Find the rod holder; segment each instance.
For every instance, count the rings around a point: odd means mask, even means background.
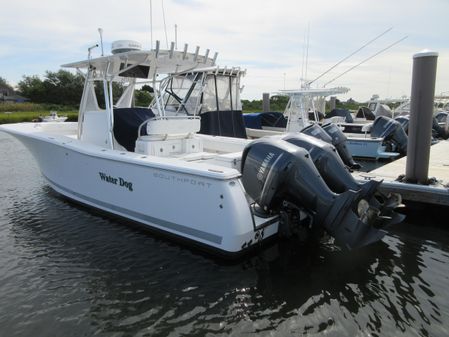
[[[185,43],[183,52],[182,57],[182,59],[185,60],[186,58],[188,48],[188,44],[186,44]]]
[[[160,48],[160,41],[158,40],[156,40],[156,44],[155,53],[157,59],[159,54]]]
[[[212,63],[213,66],[214,64],[215,66],[216,62],[218,56],[218,52],[215,52],[214,55]]]
[[[405,178],[407,182],[423,184],[427,184],[428,180],[428,173],[432,132],[433,110],[436,77],[438,53],[431,51],[426,50],[416,53],[413,57],[413,66],[410,111],[410,120],[409,124]]]
[[[210,50],[208,49],[206,49],[206,52],[204,58],[205,56],[204,61],[205,65],[206,64],[208,59],[208,57]]]
[[[169,58],[171,59],[173,56],[175,45],[175,43],[173,42],[171,42],[171,45],[169,53]]]
[[[197,46],[195,52],[193,60],[195,63],[197,60],[198,56],[200,48],[201,47]]]

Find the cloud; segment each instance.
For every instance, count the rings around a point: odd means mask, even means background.
[[[449,87],[449,77],[444,70],[449,66],[449,54],[447,37],[442,32],[449,32],[449,23],[445,17],[449,11],[449,2],[442,0],[431,0],[425,3],[400,0],[393,1],[344,0],[332,2],[325,0],[306,1],[290,0],[270,1],[266,0],[226,1],[182,0],[164,0],[168,41],[174,40],[174,25],[178,25],[178,47],[188,42],[192,51],[199,44],[203,53],[207,47],[213,52],[219,52],[218,63],[224,66],[241,66],[248,69],[243,98],[259,98],[263,92],[274,92],[283,87],[294,88],[299,86],[299,78],[304,72],[304,40],[306,28],[310,27],[307,74],[309,79],[316,77],[331,66],[389,27],[393,30],[328,74],[315,84],[321,85],[369,56],[402,37],[408,34],[408,39],[343,76],[331,84],[350,86],[351,90],[347,96],[362,100],[369,98],[374,92],[383,96],[409,94],[410,90],[412,55],[419,50],[430,48],[440,52],[437,81],[437,91],[447,91]],[[150,48],[152,26],[154,40],[159,39],[162,47],[166,47],[163,15],[160,1],[153,1],[153,23],[150,22],[150,0],[136,0],[126,4],[101,0],[75,0],[35,2],[18,0],[2,4],[0,15],[0,38],[3,44],[0,48],[0,76],[6,77],[11,82],[17,82],[23,75],[42,74],[46,70],[57,70],[60,64],[86,58],[88,46],[99,41],[97,27],[104,28],[105,51],[109,53],[111,41],[121,39],[133,39],[141,42],[145,48]]]

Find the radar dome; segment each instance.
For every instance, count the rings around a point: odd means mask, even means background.
[[[135,41],[129,40],[117,40],[119,41],[115,41],[112,43],[111,50],[112,54],[116,54],[121,53],[132,51],[137,51],[142,49],[142,47],[140,43]]]

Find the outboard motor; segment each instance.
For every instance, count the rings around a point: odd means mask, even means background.
[[[336,124],[332,123],[327,123],[322,127],[325,132],[330,136],[332,140],[332,144],[334,145],[343,161],[347,165],[352,169],[360,169],[361,165],[355,162],[346,145],[347,139],[343,132]]]
[[[389,117],[385,116],[378,116],[373,123],[371,130],[371,136],[374,137],[383,138],[385,142],[389,143],[395,148],[402,154],[406,154],[408,138],[404,130],[399,122]]]
[[[334,146],[320,139],[301,133],[290,133],[281,137],[282,139],[290,143],[303,148],[308,151],[316,168],[331,190],[337,193],[341,193],[350,190],[360,190],[363,185],[371,185],[369,184],[359,184],[352,176],[345,165]],[[378,183],[373,180],[374,186],[373,190],[376,190]]]
[[[448,133],[445,129],[445,127],[440,125],[437,118],[435,117],[433,117],[432,124],[432,135],[436,138],[448,139]]]
[[[336,127],[341,133],[341,135],[336,135],[335,140],[333,135],[326,132],[324,128],[317,124],[314,123],[301,130],[301,133],[303,133],[324,141],[335,146],[340,156],[344,163],[352,169],[360,169],[361,165],[355,162],[352,156],[347,149],[346,144],[346,138],[339,128],[336,125]],[[338,142],[338,146],[336,145]]]
[[[435,117],[438,123],[445,123],[447,119],[448,115],[448,112],[442,111],[438,112],[435,116]]]
[[[401,115],[397,117],[396,116],[395,120],[398,121],[401,125],[406,134],[408,134],[409,122],[410,120],[408,115]]]
[[[242,159],[242,183],[248,194],[252,197],[262,213],[269,215],[279,214],[279,235],[286,235],[301,232],[305,230],[318,230],[322,228],[335,238],[337,242],[349,248],[361,247],[379,240],[384,236],[385,232],[382,228],[387,224],[384,220],[389,217],[382,213],[378,208],[371,206],[367,200],[361,198],[361,191],[348,190],[339,194],[333,192],[321,177],[312,160],[310,153],[306,150],[280,139],[268,138],[262,138],[247,145],[243,152]]]
[[[448,139],[449,137],[449,131],[448,127],[447,120],[449,113],[444,111],[443,111],[436,113],[435,118],[437,123],[441,129],[442,135],[441,137],[444,139]]]

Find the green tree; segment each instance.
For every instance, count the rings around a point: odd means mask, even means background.
[[[146,91],[150,93],[153,93],[154,91],[154,89],[149,85],[146,84],[142,86],[141,89],[142,91]]]
[[[148,107],[152,100],[152,95],[146,90],[140,89],[142,90],[135,90],[134,94],[135,100],[135,106],[136,106]]]
[[[43,102],[42,100],[44,93],[44,89],[42,80],[38,76],[35,75],[31,76],[23,76],[23,80],[18,83],[18,87],[20,94],[30,99],[30,101],[40,103],[38,102]]]
[[[105,105],[104,90],[103,82],[95,82],[95,90],[98,103],[99,104],[100,108],[105,109]],[[112,85],[113,100],[113,104],[117,103],[118,99],[120,98],[123,93],[124,89],[124,87],[121,83],[117,82],[113,82]]]
[[[37,75],[29,76],[24,76],[22,81],[18,82],[18,87],[21,94],[29,99],[33,102],[40,103],[47,103],[65,105],[78,105],[80,101],[83,89],[84,79],[81,74],[72,74],[70,71],[60,70],[56,72],[47,71],[44,80],[41,80]]]

